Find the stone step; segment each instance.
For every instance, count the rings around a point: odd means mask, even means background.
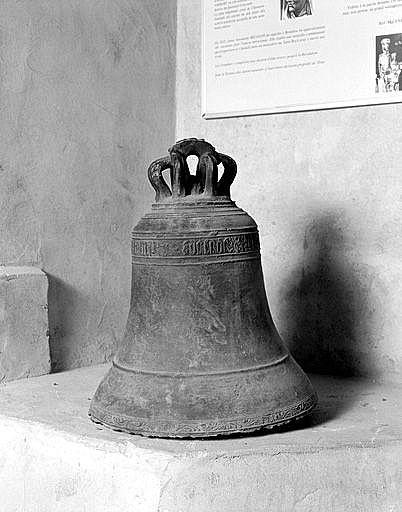
[[[24,378],[37,376],[49,373],[51,368],[48,333],[48,280],[46,274],[38,268],[27,266],[8,266],[0,265],[0,382],[4,382]]]
[[[298,424],[295,430],[208,441],[167,440],[149,439],[108,430],[92,423],[87,415],[90,398],[108,367],[104,365],[3,384],[0,388],[0,487],[2,512],[244,512],[337,511],[341,512],[400,511],[402,507],[402,387],[360,380],[311,376],[320,398],[320,406],[310,419]]]

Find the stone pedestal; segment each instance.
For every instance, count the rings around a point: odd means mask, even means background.
[[[126,512],[132,510],[138,512],[335,512],[399,511],[402,500],[402,388],[363,381],[312,376],[312,381],[319,395],[320,405],[309,421],[297,424],[295,430],[237,438],[202,441],[186,441],[149,439],[107,430],[92,423],[87,414],[90,399],[107,367],[99,366],[9,383],[0,387],[1,510],[5,512]]]
[[[50,364],[49,343],[47,334],[48,328],[47,298],[48,286],[47,276],[39,269],[32,267],[22,267],[0,266],[0,381],[2,382],[46,374],[50,372]]]

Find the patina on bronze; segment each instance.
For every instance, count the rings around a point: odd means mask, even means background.
[[[230,199],[230,187],[236,175],[237,165],[231,157],[217,152],[213,146],[203,140],[187,139],[176,143],[169,151],[169,155],[152,163],[148,172],[150,181],[156,192],[156,201],[151,210],[134,228],[132,239],[132,282],[131,305],[125,333],[110,370],[100,384],[91,402],[90,415],[92,419],[114,429],[148,436],[171,437],[205,437],[251,431],[283,424],[306,415],[316,405],[316,395],[307,377],[286,349],[275,328],[267,303],[260,260],[259,239],[256,222]],[[195,176],[190,173],[187,161],[190,154],[199,157]],[[170,171],[171,189],[166,183],[162,174],[164,170]],[[218,164],[223,166],[223,176],[218,180]]]

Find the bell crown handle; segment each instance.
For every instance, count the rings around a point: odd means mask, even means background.
[[[163,157],[151,163],[148,169],[148,177],[150,182],[156,193],[155,199],[158,203],[161,199],[170,197],[172,194],[170,189],[162,176],[162,172],[167,169],[172,169],[171,163],[169,157]]]
[[[148,170],[149,179],[156,192],[156,202],[169,200],[174,201],[187,196],[192,196],[196,199],[211,199],[224,196],[230,198],[230,187],[233,182],[237,172],[237,164],[230,156],[217,152],[214,147],[203,139],[190,138],[176,142],[169,150],[169,156],[158,159],[151,164]],[[195,175],[191,175],[187,162],[187,158],[192,155],[199,157]],[[165,169],[170,169],[171,190],[163,178],[162,173]],[[223,164],[224,171],[220,179],[218,179],[218,164]]]

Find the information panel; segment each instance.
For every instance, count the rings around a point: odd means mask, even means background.
[[[402,0],[357,1],[353,0],[203,0],[203,87],[203,117],[211,118],[264,113],[284,112],[361,105],[398,102],[402,101]]]

